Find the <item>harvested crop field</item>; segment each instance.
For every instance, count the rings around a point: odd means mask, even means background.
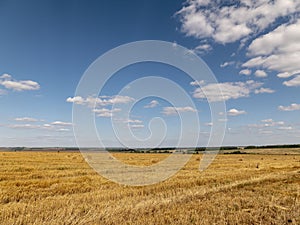
[[[112,182],[100,176],[86,163],[79,152],[0,152],[0,224],[7,224],[300,224],[300,154],[278,154],[274,155],[264,154],[220,154],[207,170],[199,173],[198,168],[201,155],[193,155],[188,164],[173,177],[163,182],[153,185],[141,187],[124,186]],[[115,157],[128,163],[139,165],[149,165],[165,158],[168,154],[156,154],[114,153]]]

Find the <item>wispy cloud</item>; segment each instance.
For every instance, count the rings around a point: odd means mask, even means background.
[[[15,118],[14,120],[20,122],[36,122],[40,120],[34,118],[28,117],[17,117],[19,118]]]
[[[72,126],[73,124],[69,122],[57,121],[55,121],[51,123],[51,125],[62,126]]]
[[[156,100],[152,100],[151,102],[144,106],[144,108],[153,108],[159,105],[159,102]]]
[[[268,88],[259,88],[261,89],[257,89],[253,92],[256,94],[269,93],[270,94],[275,92],[275,90]]]
[[[166,115],[173,115],[178,113],[191,112],[197,112],[197,110],[191,107],[187,106],[188,107],[165,107],[164,106],[163,111],[162,113]]]

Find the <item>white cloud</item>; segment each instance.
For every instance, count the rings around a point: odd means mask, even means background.
[[[144,122],[140,120],[135,120],[129,119],[122,122],[127,123],[139,123],[137,124],[142,123]]]
[[[136,128],[134,129],[139,128],[144,128],[144,125],[142,124],[130,124],[129,127],[132,128]]]
[[[94,109],[93,112],[95,112],[98,117],[111,117],[113,116],[115,112],[119,112],[122,110],[119,108],[110,109],[104,108],[100,108],[102,109]]]
[[[288,78],[293,76],[296,75],[300,74],[300,69],[299,71],[289,72],[285,72],[279,73],[278,72],[277,77],[282,78]]]
[[[18,129],[37,129],[42,127],[40,125],[26,124],[12,124],[8,125],[9,128]]]
[[[246,0],[237,1],[235,2],[231,1],[232,4],[223,4],[223,1],[209,1],[189,0],[187,3],[177,14],[180,18],[182,24],[181,29],[187,36],[192,36],[199,39],[210,38],[217,42],[225,44],[226,43],[230,43],[260,32],[267,28],[279,18],[290,15],[300,11],[300,2],[297,0],[273,0],[275,1],[267,0],[254,1]]]
[[[200,86],[206,83],[205,82],[204,80],[200,80],[198,81],[194,81],[190,82],[190,85],[193,86]]]
[[[298,75],[292,79],[288,81],[283,82],[283,85],[290,87],[295,86],[300,86],[300,75]]]
[[[228,61],[230,62],[225,62],[220,65],[221,69],[222,68],[233,65],[235,62],[233,61]]]
[[[210,44],[200,44],[202,45],[198,45],[194,50],[195,53],[202,54],[206,53],[212,50],[212,48]]]
[[[31,80],[20,80],[22,81],[13,80],[11,75],[7,74],[2,74],[4,75],[0,76],[0,85],[4,86],[5,88],[14,90],[15,91],[21,91],[32,90],[36,90],[40,89],[40,85],[36,82]]]
[[[0,79],[9,80],[12,78],[11,75],[7,74],[4,74],[0,76]]]
[[[213,126],[213,123],[211,122],[209,122],[204,124],[207,126]]]
[[[294,76],[300,73],[300,66],[299,62],[300,54],[300,18],[291,23],[283,24],[268,33],[253,40],[248,49],[248,55],[253,57],[243,64],[244,67],[259,67],[270,70],[280,72],[276,75],[281,78],[286,78]],[[299,0],[297,4],[300,4]]]
[[[159,106],[159,102],[156,100],[152,100],[151,102],[144,106],[144,108],[153,108],[157,106],[158,104]]]
[[[193,94],[193,97],[201,99],[205,99],[207,98],[209,102],[224,101],[231,99],[237,99],[243,97],[248,97],[250,94],[252,92],[263,85],[263,83],[257,82],[250,80],[251,81],[241,82],[233,82],[217,83],[209,84],[201,88],[196,88]]]
[[[25,122],[36,122],[39,120],[34,118],[28,117],[21,117],[13,119],[16,121]]]
[[[263,119],[265,120],[261,120],[261,122],[266,123],[273,123],[274,122],[273,119]]]
[[[280,127],[276,129],[283,130],[290,130],[294,129],[290,126],[286,126],[288,127]]]
[[[80,105],[85,103],[85,99],[84,99],[80,96],[77,96],[73,97],[68,97],[66,101],[72,103],[79,104]]]
[[[267,73],[265,71],[261,70],[256,70],[254,74],[255,74],[256,77],[258,77],[262,78],[267,77]]]
[[[188,107],[165,107],[164,106],[163,111],[162,113],[166,115],[173,115],[178,113],[191,112],[196,112],[197,110],[191,107],[187,106]]]
[[[88,107],[101,106],[105,106],[117,104],[125,104],[134,101],[134,98],[127,96],[123,96],[117,95],[115,96],[106,96],[94,97],[90,97],[84,98],[80,96],[70,97],[67,98],[66,101],[72,103],[80,105],[87,105]]]
[[[248,76],[249,75],[250,75],[252,71],[248,69],[244,69],[240,71],[239,74]]]
[[[279,106],[278,109],[282,111],[293,111],[300,110],[300,104],[292,103],[294,104],[292,104],[288,106]]]
[[[275,91],[269,88],[259,88],[261,89],[257,89],[253,92],[256,94],[269,93],[270,94],[275,92]]]
[[[226,113],[230,116],[236,116],[244,114],[246,114],[246,111],[242,110],[238,110],[233,108],[234,109],[231,109]]]
[[[70,122],[56,121],[55,121],[51,123],[51,125],[64,126],[72,126],[72,123]]]

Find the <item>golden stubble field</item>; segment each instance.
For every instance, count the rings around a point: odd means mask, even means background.
[[[281,224],[300,224],[300,155],[267,155],[263,154],[219,155],[210,167],[204,172],[198,172],[199,161],[202,155],[194,155],[186,166],[173,177],[166,181],[158,184],[142,187],[123,186],[112,182],[103,178],[90,168],[79,152],[0,152],[0,224],[135,224]],[[143,165],[149,165],[157,162],[167,156],[166,154],[148,154],[116,153],[116,157],[130,164]]]

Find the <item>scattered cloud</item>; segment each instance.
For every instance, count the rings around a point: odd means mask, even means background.
[[[288,127],[280,127],[276,129],[283,130],[290,130],[294,129],[290,126],[286,126]]]
[[[129,119],[122,122],[127,123],[138,123],[139,124],[144,122],[140,120],[135,120]]]
[[[247,75],[251,75],[252,71],[249,69],[244,69],[240,71],[239,74],[249,76]]]
[[[64,126],[72,126],[73,124],[69,122],[57,121],[55,121],[51,123],[51,125]]]
[[[233,61],[228,61],[230,62],[225,62],[220,65],[221,69],[222,68],[229,66],[234,65],[235,62]]]
[[[268,88],[259,88],[261,89],[257,89],[253,92],[256,94],[269,93],[270,94],[275,92],[275,90]]]
[[[15,118],[14,120],[20,122],[36,122],[40,120],[34,118],[28,117],[17,117],[19,118]]]
[[[110,109],[104,108],[100,108],[102,109],[95,109],[92,111],[96,113],[96,116],[101,117],[111,117],[115,114],[113,113],[119,112],[122,110],[119,108]]]
[[[12,124],[8,125],[9,128],[18,129],[39,129],[43,127],[41,125],[27,124]]]
[[[197,110],[191,107],[187,106],[188,107],[165,107],[164,106],[163,111],[162,113],[166,115],[173,115],[178,113],[191,112],[197,112]]]
[[[190,85],[193,86],[200,86],[205,84],[205,81],[204,80],[200,80],[198,81],[194,81],[190,82]]]
[[[265,120],[261,120],[259,124],[249,124],[248,127],[253,128],[265,128],[278,127],[282,127],[286,125],[284,121],[275,121],[272,119],[263,119]]]
[[[194,52],[198,53],[199,54],[204,54],[210,52],[212,50],[212,46],[211,45],[206,43],[207,44],[202,44],[197,46],[194,50]]]
[[[278,109],[282,111],[293,111],[300,110],[300,104],[292,103],[294,104],[292,104],[288,106],[279,106]]]
[[[300,54],[300,45],[299,41],[300,37],[300,19],[281,25],[275,29],[266,34],[259,37],[252,41],[248,48],[248,55],[253,57],[243,64],[244,67],[258,67],[279,72],[277,76],[281,78],[287,78],[295,75],[300,73],[300,66],[299,62]],[[290,4],[295,4],[295,1],[289,1]],[[297,6],[298,8],[300,3],[298,0]]]
[[[11,89],[15,91],[21,91],[32,90],[36,90],[40,89],[40,85],[36,82],[31,80],[22,80],[20,81],[12,79],[12,76],[8,74],[2,74],[4,75],[0,76],[0,85],[4,86],[7,89]]]
[[[258,77],[262,78],[267,77],[267,73],[265,71],[261,70],[256,70],[254,74],[255,74],[256,77]]]
[[[213,126],[213,123],[211,122],[209,122],[204,124],[207,126]]]
[[[222,101],[226,101],[230,99],[236,99],[249,96],[251,92],[255,92],[256,89],[261,87],[264,83],[254,81],[252,80],[248,80],[250,81],[242,82],[233,82],[217,83],[209,84],[201,88],[196,88],[193,94],[193,97],[201,99],[206,99],[206,98],[211,102]]]
[[[72,103],[80,105],[86,105],[91,108],[95,106],[105,106],[117,104],[125,104],[134,101],[134,98],[127,96],[115,95],[117,96],[106,96],[94,97],[90,97],[84,98],[80,96],[70,97],[67,98],[66,101]]]
[[[157,106],[158,104],[159,106],[159,102],[156,100],[152,100],[151,102],[144,106],[144,108],[153,108]]]
[[[300,4],[298,0],[292,0],[288,1],[284,0],[268,1],[269,0],[257,1],[243,0],[234,2],[232,1],[228,4],[222,4],[222,1],[194,0],[189,0],[181,10],[176,13],[180,18],[182,24],[181,31],[187,35],[199,39],[210,38],[219,43],[225,44],[234,42],[258,33],[269,27],[272,24],[278,19],[300,11]]]
[[[226,113],[230,116],[236,116],[244,114],[246,114],[246,111],[242,110],[238,110],[233,108],[234,109],[231,109]]]
[[[290,87],[300,86],[300,75],[298,75],[292,79],[288,81],[283,82],[283,85]]]
[[[12,78],[11,75],[7,74],[4,74],[0,76],[0,79],[6,80],[10,80]]]
[[[139,128],[144,128],[144,125],[142,124],[130,124],[129,127],[132,128],[136,129]]]

